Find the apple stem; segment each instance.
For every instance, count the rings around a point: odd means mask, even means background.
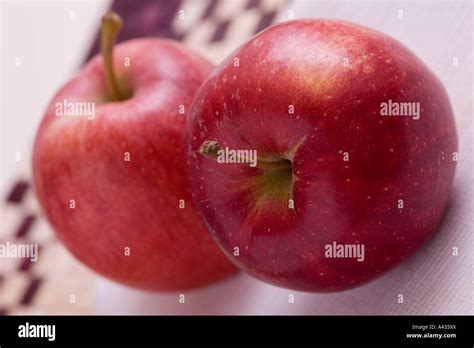
[[[281,169],[291,169],[291,161],[284,159],[277,160],[271,159],[265,159],[258,158],[256,167],[260,169],[268,170]],[[218,159],[219,153],[222,149],[217,141],[204,141],[200,148],[199,147],[199,152],[204,156],[211,159],[216,160]],[[247,162],[243,159],[237,156],[237,162],[240,164],[244,164]]]
[[[116,13],[110,10],[102,17],[101,36],[101,53],[103,57],[105,75],[107,87],[110,98],[114,101],[118,101],[126,99],[120,90],[113,66],[113,50],[117,36],[123,24],[121,17]]]

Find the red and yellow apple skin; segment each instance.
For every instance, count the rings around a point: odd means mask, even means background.
[[[373,30],[346,22],[330,20],[296,20],[272,27],[262,32],[238,49],[216,68],[196,96],[188,122],[188,169],[194,199],[219,244],[233,262],[248,273],[264,281],[280,286],[299,290],[322,292],[349,289],[373,279],[411,255],[425,243],[439,225],[448,202],[456,165],[457,136],[453,114],[447,94],[439,80],[413,53],[394,39]],[[252,167],[247,165],[223,163],[201,156],[199,150],[204,141],[217,141],[223,149],[256,149],[259,158],[291,162],[291,167],[284,173]],[[398,102],[420,102],[421,118],[381,116],[381,103],[390,100]],[[361,263],[354,258],[329,258],[324,252],[331,243],[364,245],[365,257]],[[289,208],[291,198],[294,202],[294,209]]]
[[[195,93],[212,69],[211,64],[183,47],[170,41],[155,39],[137,39],[118,45],[115,49],[115,68],[120,79],[132,89],[134,95],[125,101],[107,102],[102,56],[95,56],[83,70],[60,90],[50,103],[38,132],[34,147],[33,170],[37,196],[46,215],[61,240],[76,257],[98,273],[123,284],[143,289],[158,290],[174,290],[192,288],[206,285],[230,275],[236,270],[215,244],[192,202],[185,173],[185,118]],[[55,104],[64,102],[95,102],[95,118],[55,115]],[[184,210],[179,207],[184,201]]]

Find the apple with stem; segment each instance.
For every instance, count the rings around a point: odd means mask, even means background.
[[[178,290],[203,286],[233,274],[235,269],[215,244],[192,202],[185,173],[185,118],[195,93],[212,69],[210,63],[175,42],[159,39],[134,39],[113,47],[122,23],[120,17],[111,11],[102,18],[101,46],[102,54],[95,57],[55,95],[48,108],[36,136],[33,159],[34,180],[37,196],[45,214],[61,240],[78,259],[97,272],[122,284],[149,290]]]
[[[415,54],[394,39],[374,30],[347,22],[332,20],[295,20],[268,28],[240,47],[216,68],[195,97],[188,123],[188,169],[194,199],[218,243],[232,261],[242,269],[261,280],[280,286],[305,291],[337,291],[351,288],[372,280],[417,251],[431,236],[441,221],[450,195],[457,158],[457,133],[448,95],[440,82]],[[257,151],[257,164],[254,168],[244,161],[249,151]]]

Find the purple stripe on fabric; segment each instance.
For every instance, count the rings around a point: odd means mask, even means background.
[[[33,278],[30,282],[20,302],[21,304],[26,305],[30,304],[33,300],[42,282],[42,278]]]
[[[230,20],[225,21],[221,22],[220,22],[216,28],[212,37],[210,41],[213,42],[220,41],[223,39],[230,24]]]
[[[23,180],[20,180],[16,182],[7,198],[7,202],[11,203],[15,203],[17,204],[21,202],[29,186],[28,182],[27,182]]]
[[[203,14],[201,18],[204,19],[205,19],[213,15],[214,11],[217,6],[218,2],[218,0],[210,0],[206,9]]]
[[[260,6],[261,1],[259,0],[248,0],[248,2],[246,8],[249,9],[255,8]]]
[[[21,272],[29,272],[36,262],[31,261],[31,259],[29,258],[24,258],[21,262],[18,268],[18,271]],[[38,246],[38,254],[40,254],[40,249],[42,248]]]
[[[36,219],[36,216],[31,214],[28,214],[23,220],[21,224],[18,228],[16,232],[16,237],[19,238],[25,237],[27,235]]]
[[[272,24],[277,14],[277,11],[271,11],[273,12],[266,13],[262,16],[260,21],[257,27],[256,28],[255,33],[257,33],[266,28]]]
[[[142,0],[138,1],[122,0],[116,0],[113,4],[112,9],[122,17],[123,21],[123,27],[116,41],[121,42],[129,39],[141,37],[161,37],[175,39],[179,36],[172,30],[172,23],[176,14],[179,10],[182,2],[181,0]],[[99,52],[100,48],[99,35],[97,34],[93,45],[88,56],[87,55],[86,61]]]

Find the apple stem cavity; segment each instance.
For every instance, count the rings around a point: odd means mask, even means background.
[[[263,170],[273,170],[280,169],[291,170],[292,166],[291,161],[287,159],[278,159],[258,158],[257,161],[256,168]],[[217,141],[204,141],[202,145],[200,146],[199,151],[202,155],[213,160],[217,160],[220,152],[222,149]],[[244,159],[237,158],[237,163],[244,164],[246,163]]]
[[[101,53],[103,57],[105,76],[109,98],[113,101],[121,101],[127,99],[127,97],[121,90],[113,66],[113,50],[118,34],[122,27],[123,22],[120,16],[116,13],[110,10],[102,17],[101,36]]]

